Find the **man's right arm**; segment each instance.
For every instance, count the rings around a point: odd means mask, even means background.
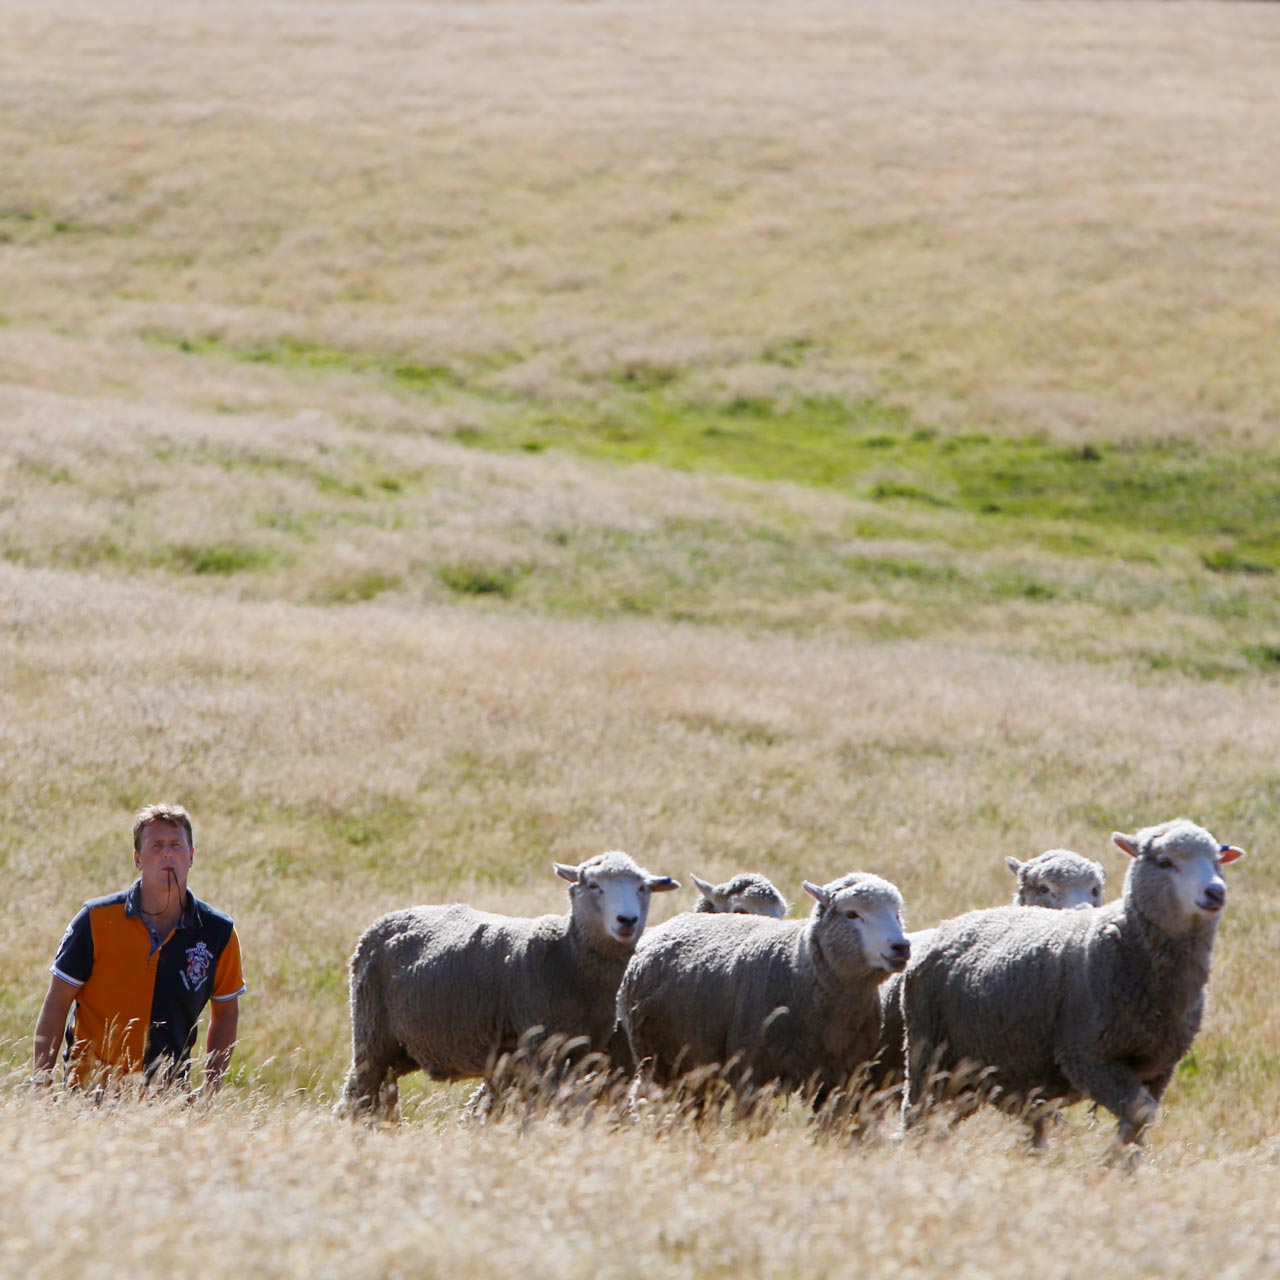
[[[38,1016],[33,1038],[33,1065],[36,1079],[40,1079],[43,1073],[50,1073],[56,1064],[59,1047],[63,1038],[71,1006],[76,997],[77,987],[55,976],[51,978],[50,985]]]

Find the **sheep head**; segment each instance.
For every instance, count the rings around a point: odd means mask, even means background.
[[[696,909],[701,912],[760,915],[778,919],[784,918],[788,908],[786,901],[773,885],[764,876],[754,873],[742,873],[719,885],[713,885],[695,875],[691,877],[702,896]]]
[[[1174,934],[1185,929],[1215,924],[1226,903],[1226,886],[1221,874],[1221,866],[1245,856],[1241,848],[1220,842],[1205,829],[1181,817],[1131,834],[1113,832],[1113,842],[1133,859],[1126,876],[1125,897],[1135,899],[1143,913]]]
[[[555,875],[569,882],[572,913],[578,927],[587,937],[609,941],[629,949],[633,948],[645,928],[652,893],[679,889],[679,882],[668,876],[654,876],[640,867],[624,852],[610,851],[590,859],[577,866],[554,863]]]
[[[881,977],[904,970],[910,957],[910,944],[903,930],[901,919],[903,900],[895,886],[877,876],[866,873],[852,873],[822,886],[805,881],[802,888],[816,900],[812,915],[814,934],[820,934],[822,950],[835,968],[849,974],[868,971],[879,972]]]
[[[1018,881],[1013,901],[1015,905],[1045,907],[1056,910],[1097,907],[1101,904],[1106,872],[1100,864],[1067,849],[1053,849],[1023,863],[1013,857],[1006,857],[1005,862]]]

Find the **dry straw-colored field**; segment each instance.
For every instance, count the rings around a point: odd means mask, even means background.
[[[11,904],[0,941],[0,1274],[422,1276],[1274,1276],[1280,1269],[1280,907],[1271,838],[1280,804],[1280,191],[1276,5],[840,2],[136,4],[0,0],[0,844]],[[618,846],[677,878],[756,866],[798,898],[800,882],[865,867],[900,885],[914,926],[1009,896],[1003,858],[1067,844],[1124,873],[1108,835],[1182,812],[1251,852],[1229,877],[1207,1024],[1134,1173],[1104,1167],[1109,1125],[1078,1107],[1040,1159],[994,1114],[949,1133],[816,1141],[793,1106],[764,1135],[594,1116],[458,1126],[463,1088],[411,1084],[401,1128],[366,1132],[327,1117],[348,1054],[344,964],[363,925],[392,906],[454,898],[529,915],[563,907],[549,865]],[[237,917],[250,986],[231,1083],[209,1109],[30,1097],[23,1085],[32,1028],[60,931],[83,899],[127,882],[131,812],[157,797],[183,800],[196,818],[195,890]]]

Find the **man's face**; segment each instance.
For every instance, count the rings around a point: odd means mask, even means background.
[[[179,824],[156,819],[146,825],[141,834],[140,847],[135,853],[135,863],[147,888],[165,892],[172,884],[181,899],[185,896],[188,873],[193,861],[194,853],[184,827]]]

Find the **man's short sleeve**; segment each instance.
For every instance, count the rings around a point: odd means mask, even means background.
[[[85,905],[75,916],[64,934],[50,971],[58,978],[78,988],[83,986],[92,974],[94,959],[94,950],[89,906]]]
[[[246,989],[242,974],[240,944],[234,926],[219,958],[215,973],[213,989],[211,999],[216,1002],[231,1000],[242,994]]]

